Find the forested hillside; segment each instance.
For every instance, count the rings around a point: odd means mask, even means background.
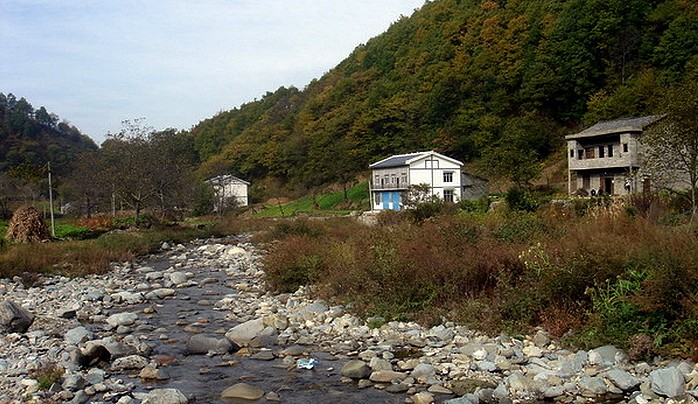
[[[270,176],[302,186],[346,181],[365,168],[369,162],[400,152],[434,149],[462,160],[479,162],[488,175],[527,180],[536,175],[539,162],[560,148],[565,134],[598,120],[651,113],[655,101],[665,88],[698,75],[698,6],[693,0],[516,0],[512,1],[438,0],[428,2],[410,17],[403,17],[381,35],[356,48],[342,63],[302,90],[284,87],[262,98],[199,123],[192,130],[202,160],[206,160],[201,169],[204,174],[232,172],[252,181]]]
[[[22,167],[24,172],[40,168],[51,162],[53,171],[60,174],[68,174],[70,170],[70,165],[81,151],[97,149],[97,145],[88,137],[66,122],[59,122],[59,117],[42,107],[36,109],[24,98],[17,99],[12,93],[6,95],[0,92],[0,173]]]

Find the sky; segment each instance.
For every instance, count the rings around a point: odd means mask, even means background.
[[[42,106],[77,128],[100,144],[108,133],[118,133],[122,128],[122,121],[144,118],[145,124],[158,130],[173,128],[186,130],[217,113],[238,107],[282,86],[303,89],[314,78],[319,78],[348,56],[354,48],[385,31],[402,16],[409,16],[424,4],[424,0],[64,0],[0,0],[0,92],[26,98],[37,110]]]

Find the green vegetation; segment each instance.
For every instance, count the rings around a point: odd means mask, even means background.
[[[628,348],[638,356],[653,353],[690,356],[698,350],[698,299],[698,243],[693,225],[666,226],[641,214],[631,216],[626,213],[637,208],[628,200],[628,206],[589,206],[582,215],[570,204],[544,205],[533,213],[507,209],[486,213],[449,208],[427,220],[415,222],[410,212],[381,214],[378,227],[366,227],[345,219],[326,222],[302,220],[280,223],[271,234],[281,242],[272,244],[264,261],[268,284],[277,291],[291,292],[301,285],[310,284],[324,298],[336,303],[351,303],[353,308],[367,317],[378,316],[388,319],[415,320],[429,324],[438,323],[443,316],[492,334],[504,331],[516,334],[530,332],[535,326],[543,326],[553,335],[577,346],[588,347],[611,343]]]
[[[353,210],[367,210],[369,206],[368,184],[363,182],[347,189],[346,198],[343,191],[330,192],[313,197],[307,197],[288,203],[283,204],[266,206],[260,211],[253,214],[254,217],[284,217],[295,216],[299,214],[326,215],[341,215],[350,213]],[[354,209],[346,209],[351,206]]]
[[[152,226],[148,229],[137,230],[133,228],[127,231],[109,231],[96,238],[96,233],[102,233],[106,230],[97,231],[88,227],[64,224],[59,227],[65,239],[76,238],[74,241],[60,241],[47,243],[17,244],[4,243],[5,248],[0,254],[0,277],[10,277],[19,276],[30,283],[41,274],[61,274],[67,276],[80,276],[103,273],[109,269],[109,263],[129,260],[141,255],[156,251],[164,241],[178,243],[195,239],[225,234],[221,227],[214,225],[203,226],[161,225]],[[80,240],[85,233],[95,238]]]
[[[205,120],[190,130],[203,163],[199,172],[209,175],[230,171],[255,184],[259,179],[272,177],[299,190],[329,183],[344,184],[366,169],[369,163],[396,153],[434,149],[465,162],[471,162],[491,179],[504,178],[524,186],[541,175],[541,163],[560,149],[565,134],[601,120],[661,112],[660,93],[671,84],[686,82],[696,71],[698,52],[698,8],[689,0],[565,0],[505,1],[431,0],[411,16],[396,21],[385,33],[356,48],[344,61],[304,89],[281,88],[247,104]]]

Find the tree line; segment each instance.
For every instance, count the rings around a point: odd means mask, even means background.
[[[564,135],[601,120],[654,113],[661,105],[662,95],[668,88],[688,81],[698,68],[698,6],[687,0],[564,0],[505,1],[431,0],[411,16],[398,19],[385,33],[356,48],[342,63],[303,89],[283,87],[264,95],[261,99],[221,113],[196,125],[191,131],[202,162],[202,171],[211,174],[230,172],[252,181],[270,177],[302,190],[326,183],[348,181],[367,168],[368,163],[396,153],[433,149],[474,164],[486,176],[528,182],[540,175],[542,162],[562,149]]]

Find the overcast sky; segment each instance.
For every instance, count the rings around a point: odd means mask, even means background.
[[[232,109],[283,86],[295,86],[302,89],[314,78],[318,78],[348,56],[355,47],[382,33],[402,15],[408,16],[424,4],[424,0],[33,0],[0,0],[0,92],[26,98],[35,108],[44,106],[94,139],[99,145],[107,133],[119,132],[122,120],[145,118],[146,124],[159,130],[167,128],[187,129],[220,111]]]

